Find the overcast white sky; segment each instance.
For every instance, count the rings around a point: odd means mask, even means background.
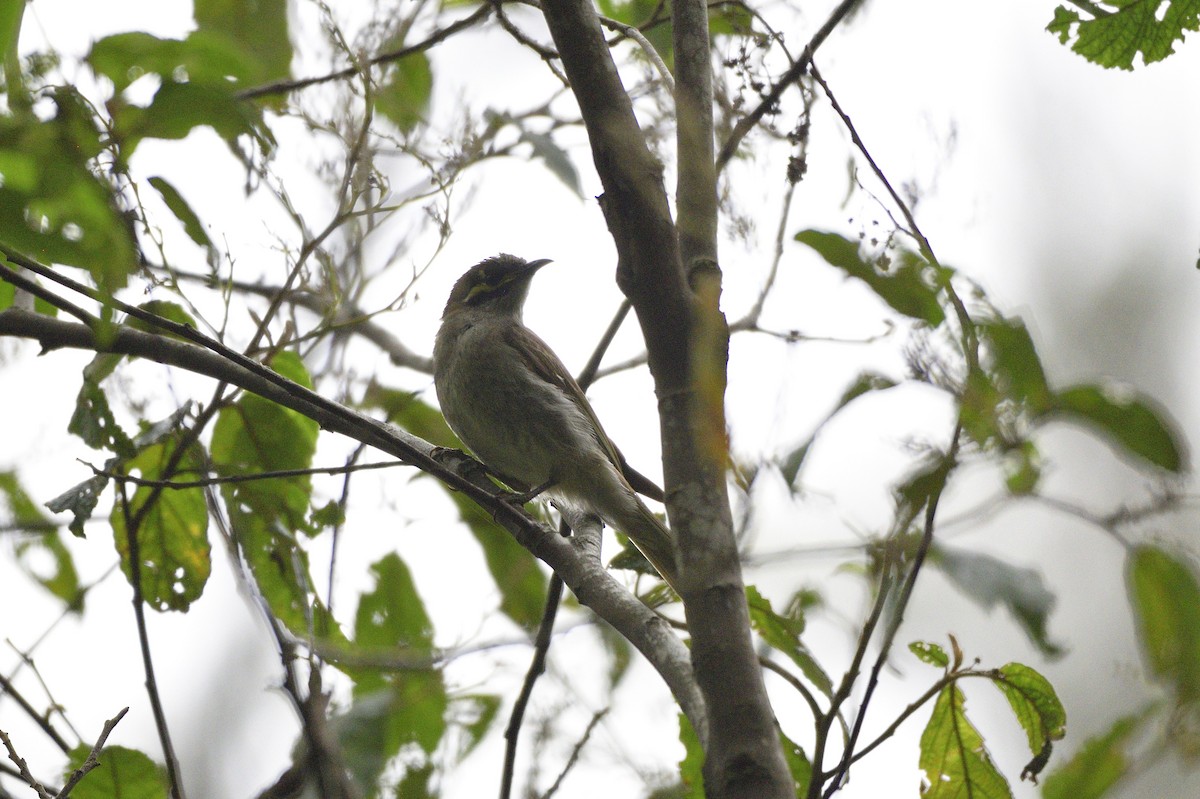
[[[1191,42],[1164,63],[1131,74],[1100,70],[1070,53],[1043,30],[1055,4],[1030,0],[1000,4],[930,0],[916,3],[874,3],[822,48],[817,62],[878,161],[896,183],[915,181],[926,191],[917,216],[940,257],[983,285],[1000,308],[1027,319],[1055,384],[1108,377],[1138,385],[1165,404],[1191,442],[1200,441],[1196,347],[1200,301],[1200,107],[1194,98],[1200,53]],[[1041,570],[1060,598],[1051,633],[1071,649],[1063,662],[1043,664],[1007,617],[969,606],[934,573],[924,577],[901,639],[944,641],[948,631],[987,666],[1023,659],[1050,675],[1071,714],[1064,754],[1118,715],[1145,702],[1122,589],[1121,550],[1097,532],[1063,517],[1018,509],[991,522],[949,530],[955,544]],[[248,796],[274,778],[285,761],[294,725],[276,684],[276,661],[217,550],[218,567],[204,599],[186,617],[152,616],[152,635],[169,712],[177,717],[184,773],[195,782],[191,798]],[[555,178],[521,162],[496,162],[481,170],[470,206],[396,329],[413,348],[427,353],[448,286],[466,266],[497,250],[556,259],[535,284],[526,319],[577,369],[615,309],[611,248],[596,204],[573,197]],[[798,528],[817,544],[887,524],[889,482],[912,462],[905,440],[946,438],[944,404],[921,388],[857,406],[831,427],[811,458],[802,507],[767,491],[755,532],[764,548],[793,541]],[[745,457],[788,451],[863,364],[899,370],[897,351],[832,344],[787,345],[761,339],[734,343],[729,402],[735,450]],[[85,622],[66,619],[37,651],[42,673],[87,739],[125,703],[134,707],[111,740],[156,753],[124,583],[110,578],[95,590]],[[4,344],[0,404],[0,469],[18,467],[28,486],[47,499],[88,474],[74,459],[89,456],[64,434],[84,357]],[[444,529],[444,507],[429,487],[407,489],[402,504],[364,480],[357,558],[365,562],[393,548],[403,519],[402,547],[448,644],[513,635],[478,614],[496,600],[483,581],[465,584],[444,574],[446,548],[462,542]],[[599,734],[599,754],[563,787],[571,797],[614,796],[633,789],[611,764],[631,761],[652,769],[677,756],[672,705],[645,667]],[[192,141],[144,147],[137,170],[170,176],[213,229],[240,251],[271,259],[274,224],[236,201],[242,176],[214,144],[211,160],[193,158]],[[796,245],[788,249],[768,320],[816,336],[862,337],[880,329],[862,290],[845,282]],[[191,26],[188,3],[36,1],[29,6],[23,44],[80,53],[104,33],[135,28],[176,36]],[[860,192],[845,207],[847,137],[820,103],[810,153],[811,174],[797,192],[787,230],[820,227],[855,234],[859,219],[880,213]],[[1063,427],[1043,438],[1050,462],[1047,490],[1107,510],[1144,494],[1148,479],[1116,461],[1104,445]],[[498,105],[536,80],[541,64],[498,33],[453,41],[436,56],[437,79],[461,85],[447,96],[489,97]],[[777,221],[780,175],[762,158],[731,167],[736,202],[758,222],[758,247],[726,246],[727,312],[737,318],[763,273]],[[839,559],[829,557],[753,568],[748,577],[780,598],[802,581],[826,587],[837,606],[811,633],[835,670],[849,650],[845,621],[857,619],[862,593],[847,578],[832,582]],[[638,466],[653,472],[657,439],[648,377],[632,372],[598,385],[592,396],[609,431]],[[916,795],[916,722],[855,777],[844,797]],[[6,544],[0,567],[0,635],[28,648],[56,614],[11,568]],[[1037,794],[1014,779],[1028,755],[1002,701],[973,690],[970,706],[1019,798]],[[583,719],[602,702],[585,677],[603,670],[582,628],[555,644],[551,683],[568,673],[578,706],[561,714]],[[901,655],[872,719],[885,720],[926,686],[933,673]],[[499,743],[493,738],[447,786],[447,796],[491,795],[499,768]],[[1200,779],[1183,782],[1168,766],[1129,786],[1124,796],[1194,796]],[[99,525],[74,549],[90,575],[97,576],[113,562],[109,533]],[[525,650],[517,648],[456,665],[458,684],[487,679],[495,662],[524,665]],[[28,760],[52,756],[4,705],[4,722]],[[974,473],[949,499],[960,510],[995,487],[992,476]],[[1196,547],[1175,516],[1141,532]],[[828,11],[809,11],[786,28],[790,43],[802,42]],[[600,192],[586,153],[574,151],[588,198]],[[638,351],[635,326],[627,323],[612,359]],[[779,690],[781,717],[800,719],[804,710]],[[388,374],[428,393],[430,380]],[[432,247],[420,241],[410,260],[420,264]],[[328,207],[314,184],[313,214]],[[13,656],[3,653],[0,669],[11,674]],[[519,671],[497,687],[513,690]]]

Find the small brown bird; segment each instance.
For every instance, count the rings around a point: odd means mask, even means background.
[[[670,585],[677,574],[675,543],[672,534],[638,497],[634,489],[661,501],[662,490],[629,466],[604,431],[581,388],[549,346],[522,323],[522,310],[533,276],[548,260],[527,261],[504,253],[485,260],[468,270],[456,283],[449,296],[434,346],[434,380],[441,408],[449,425],[474,454],[503,481],[520,490],[544,488],[553,498],[596,516],[627,535]]]

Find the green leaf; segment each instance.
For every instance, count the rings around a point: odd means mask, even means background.
[[[299,538],[317,531],[307,518],[311,496],[311,478],[305,474],[221,485],[221,491],[233,531],[262,593],[274,613],[296,634],[340,636],[336,623],[315,597],[306,554]],[[249,393],[219,413],[213,431],[211,450],[213,464],[222,475],[250,475],[310,468],[319,429],[317,423],[292,410]],[[312,384],[299,357],[289,351],[276,355],[269,364],[275,371],[308,389]]]
[[[930,562],[938,567],[961,593],[985,609],[991,610],[999,604],[1008,611],[1042,653],[1048,657],[1057,657],[1063,655],[1063,648],[1048,639],[1047,622],[1056,602],[1056,596],[1047,588],[1041,572],[1032,569],[1018,567],[986,554],[966,552],[935,543],[930,552]]]
[[[18,565],[24,572],[41,585],[52,595],[64,602],[67,610],[76,613],[83,613],[86,591],[81,585],[73,557],[62,538],[61,531],[53,530],[20,540],[14,547]],[[47,570],[38,556],[39,552],[49,556],[52,566]]]
[[[342,748],[346,764],[359,786],[368,787],[376,783],[384,769],[403,747],[414,744],[427,756],[436,748],[446,730],[445,716],[448,702],[441,674],[436,671],[406,671],[394,674],[386,687],[365,695],[355,695],[354,702],[348,710],[331,718],[330,726]]]
[[[232,86],[221,84],[183,83],[165,79],[147,107],[122,104],[114,108],[113,120],[114,136],[120,141],[126,158],[144,138],[175,140],[186,138],[196,127],[209,126],[225,141],[232,143],[240,136],[248,135],[265,148],[269,135],[262,123],[261,113],[256,107],[238,99]]]
[[[780,730],[779,734],[785,759],[794,783],[795,796],[799,797],[806,796],[810,786],[812,775],[812,765],[802,747],[793,741]]]
[[[441,796],[440,792],[433,789],[430,784],[434,771],[433,764],[427,762],[417,767],[408,767],[393,793],[395,799],[434,799]]]
[[[1185,468],[1183,449],[1175,424],[1166,417],[1165,411],[1154,409],[1148,399],[1138,396],[1118,396],[1102,387],[1093,385],[1079,385],[1060,392],[1054,397],[1051,413],[1069,420],[1083,423],[1099,431],[1124,450],[1155,466],[1174,473],[1181,473]]]
[[[436,445],[448,448],[463,448],[462,444],[449,427],[440,411],[419,399],[417,395],[410,391],[392,389],[372,380],[368,386],[359,405],[363,408],[380,410],[384,412],[388,421],[398,425],[407,431]]]
[[[433,75],[428,56],[424,52],[412,54],[388,65],[374,98],[375,108],[400,129],[404,133],[412,132],[424,119],[429,107],[433,84]],[[393,42],[395,50],[400,48],[401,42]],[[384,49],[394,49],[390,46]]]
[[[193,0],[194,18],[200,31],[224,39],[258,67],[247,78],[249,82],[260,83],[289,78],[293,51],[289,34],[287,0]]]
[[[898,507],[898,517],[902,522],[899,527],[906,528],[929,501],[942,493],[956,462],[949,456],[930,453],[905,480],[894,489]]]
[[[214,249],[214,245],[204,228],[203,224],[175,187],[164,178],[160,177],[149,177],[148,182],[159,192],[168,208],[183,225],[185,232],[193,242],[210,250]]]
[[[1179,704],[1193,703],[1200,699],[1200,585],[1193,565],[1156,546],[1139,546],[1132,551],[1127,562],[1126,581],[1143,658],[1152,677],[1170,688]]]
[[[454,697],[449,706],[449,715],[462,731],[465,737],[455,752],[455,762],[460,762],[472,752],[491,729],[501,706],[501,697],[493,694],[470,694]]]
[[[1022,772],[1022,779],[1032,779],[1035,783],[1049,756],[1053,741],[1060,740],[1065,736],[1066,711],[1049,681],[1034,669],[1020,663],[1009,663],[997,670],[993,683],[1006,697],[1018,722],[1026,733],[1031,752],[1035,757]]]
[[[1129,751],[1135,737],[1145,725],[1150,713],[1145,711],[1137,715],[1126,716],[1115,721],[1104,734],[1087,739],[1070,760],[1046,778],[1042,791],[1042,799],[1101,799],[1111,795],[1110,790],[1121,779],[1128,774],[1134,760]]]
[[[105,746],[99,756],[99,766],[89,772],[76,786],[70,795],[73,799],[164,799],[168,796],[168,782],[165,770],[142,752],[119,746]],[[72,750],[64,775],[64,781],[87,760],[91,747],[86,745],[79,745]]]
[[[993,762],[978,731],[967,718],[965,712],[965,698],[955,683],[944,688],[939,694],[929,721],[921,736],[919,766],[925,773],[925,783],[922,787],[922,798],[927,799],[1011,799],[1012,795],[1010,787]]]
[[[633,661],[633,648],[629,640],[615,630],[611,625],[605,624],[596,625],[596,630],[601,639],[605,653],[608,657],[610,665],[608,670],[609,688],[615,688],[627,673]]]
[[[1051,394],[1040,359],[1028,330],[1020,319],[994,319],[975,323],[980,340],[986,343],[991,369],[995,376],[996,386],[1003,396],[1023,404],[1036,413],[1048,409],[1052,403]]]
[[[21,534],[14,548],[18,567],[52,594],[65,603],[68,611],[82,612],[85,592],[81,588],[73,558],[62,538],[56,523],[45,515],[21,485],[15,472],[4,471],[0,473],[0,495],[6,508],[5,523]],[[49,569],[44,565],[47,555],[51,565]]]
[[[767,643],[789,657],[799,667],[806,678],[826,696],[832,696],[833,683],[812,654],[800,640],[805,624],[803,616],[796,610],[793,615],[783,616],[776,613],[771,607],[769,601],[758,592],[753,585],[745,587],[752,627]]]
[[[490,515],[471,500],[458,493],[448,493],[457,507],[461,518],[482,548],[488,569],[501,595],[500,610],[513,621],[526,630],[535,630],[540,623],[548,585],[547,579],[536,558],[517,542],[509,532],[495,522]]]
[[[864,282],[886,303],[895,310],[907,316],[925,321],[935,328],[944,320],[945,314],[938,300],[939,282],[946,280],[918,255],[903,251],[895,264],[882,265],[877,261],[868,263],[860,256],[859,243],[834,233],[809,229],[796,234],[795,240],[811,247],[829,264]]]
[[[474,502],[460,494],[447,489],[447,493],[458,509],[460,517],[483,548],[486,564],[501,595],[501,611],[525,630],[535,630],[540,623],[547,589],[547,579],[536,559]],[[392,389],[373,382],[364,394],[361,404],[365,407],[383,409],[388,420],[432,443],[449,448],[462,448],[462,444],[452,432],[439,411],[419,399],[411,392]]]
[[[95,72],[112,80],[115,94],[119,95],[133,82],[147,74],[157,75],[166,80],[203,84],[245,86],[262,70],[258,60],[247,55],[224,36],[199,29],[183,40],[162,38],[143,32],[127,32],[105,37],[94,43],[87,59]]]
[[[61,86],[48,91],[55,113],[44,120],[32,115],[0,116],[0,226],[5,244],[44,263],[64,264],[87,269],[100,289],[108,295],[123,287],[136,265],[136,251],[132,229],[123,216],[113,186],[100,176],[95,161],[102,151],[102,134],[92,106],[73,87]]]
[[[210,547],[207,536],[208,510],[204,490],[200,488],[168,488],[158,493],[152,505],[146,505],[156,492],[150,486],[139,486],[129,500],[128,508],[115,507],[111,516],[115,542],[125,577],[132,582],[128,520],[142,516],[136,531],[142,599],[157,610],[186,611],[201,594],[211,572]],[[175,452],[178,441],[151,445],[123,466],[127,473],[138,473],[145,480],[192,479],[204,473],[201,461],[194,449],[181,459],[175,474],[166,474],[165,469]]]
[[[391,553],[371,566],[370,572],[375,581],[374,589],[361,595],[355,618],[354,644],[362,650],[399,650],[422,655],[431,654],[433,646],[433,627],[408,568],[396,553]],[[357,682],[356,691],[369,692],[381,687],[382,677]]]
[[[681,780],[684,791],[681,795],[683,799],[705,799],[703,775],[704,753],[693,727],[685,715],[680,712],[679,717],[679,740],[683,744],[685,752],[684,758],[679,763]]]
[[[936,667],[946,669],[950,664],[950,658],[941,646],[932,642],[917,641],[909,644],[908,648],[915,656],[923,662]]]
[[[1058,36],[1060,42],[1065,45],[1073,38],[1072,50],[1092,62],[1104,67],[1132,70],[1135,57],[1140,53],[1146,66],[1174,54],[1174,43],[1183,41],[1185,30],[1199,30],[1200,0],[1154,0],[1108,0],[1086,6],[1090,17],[1084,20],[1077,10],[1058,5],[1046,30]]]
[[[86,444],[94,449],[111,451],[121,457],[131,457],[134,452],[133,442],[116,421],[103,390],[97,382],[85,376],[76,402],[76,406],[68,425],[68,431],[77,436]]]

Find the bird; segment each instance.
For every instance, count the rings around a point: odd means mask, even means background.
[[[675,540],[671,532],[638,496],[638,491],[661,502],[664,492],[629,465],[604,430],[582,389],[552,349],[523,323],[523,308],[534,276],[550,259],[528,261],[514,255],[500,254],[472,266],[457,281],[449,295],[434,342],[434,384],[443,415],[460,440],[501,481],[529,497],[543,491],[555,501],[596,516],[628,537],[672,588],[678,572]]]

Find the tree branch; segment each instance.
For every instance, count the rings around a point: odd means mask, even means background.
[[[524,547],[550,566],[582,601],[632,643],[660,674],[697,730],[706,728],[703,704],[691,675],[686,647],[659,618],[612,578],[599,562],[586,562],[572,543],[531,517],[486,479],[478,464],[459,452],[437,447],[398,428],[331,401],[251,361],[252,368],[230,358],[212,351],[222,346],[209,339],[209,348],[115,324],[101,342],[90,327],[16,309],[0,312],[0,334],[37,340],[46,351],[65,347],[141,357],[227,382],[298,412],[316,421],[326,430],[348,436],[425,471],[479,504]],[[12,271],[0,270],[0,278]],[[182,328],[199,337],[191,328]]]

